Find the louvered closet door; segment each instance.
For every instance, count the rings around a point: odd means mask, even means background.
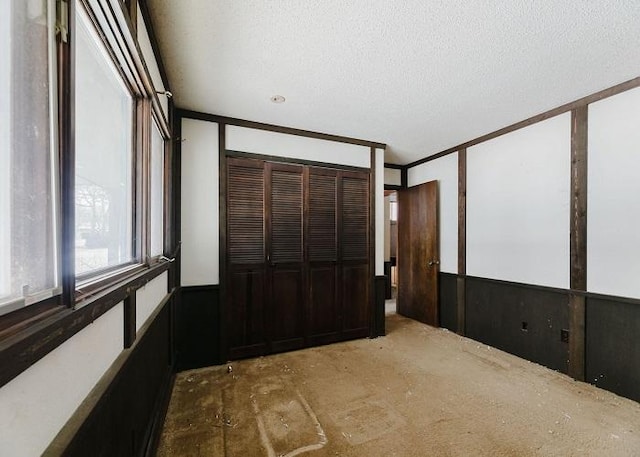
[[[368,335],[370,310],[369,296],[371,280],[369,271],[369,174],[362,172],[341,172],[340,187],[340,249],[341,277],[340,282],[342,290],[343,334],[345,338],[364,336]]]
[[[267,215],[268,221],[267,228],[269,237],[268,250],[270,284],[269,317],[271,350],[276,351],[288,350],[304,346],[304,296],[303,291],[305,287],[303,237],[303,166],[267,163],[268,188]]]
[[[307,325],[310,344],[319,344],[335,341],[339,338],[341,315],[338,297],[338,265],[337,200],[338,174],[337,170],[309,167],[308,172],[308,196],[308,212],[306,244],[307,245],[309,285],[308,296],[308,314]]]
[[[227,159],[227,282],[226,328],[230,359],[262,354],[266,352],[266,330],[265,326],[266,310],[267,276],[265,242],[264,192],[265,184],[264,162],[255,160],[231,158]]]

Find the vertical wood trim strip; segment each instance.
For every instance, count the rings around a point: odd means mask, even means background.
[[[467,182],[467,148],[461,148],[458,152],[458,260],[457,299],[457,333],[465,335],[466,287],[466,204]]]
[[[467,175],[467,151],[465,147],[458,152],[458,275],[462,276],[466,275],[466,209]]]
[[[219,273],[220,295],[219,305],[220,313],[219,326],[220,346],[219,362],[221,363],[227,360],[229,351],[227,329],[227,309],[228,305],[227,298],[227,198],[227,170],[226,147],[226,124],[220,123],[218,126],[218,147],[219,169]]]
[[[570,287],[571,291],[569,299],[569,375],[579,380],[585,380],[585,298],[583,294],[576,294],[572,291],[586,291],[587,281],[587,178],[588,166],[587,162],[588,122],[588,106],[582,106],[571,111],[571,171],[570,236]]]
[[[372,146],[370,150],[369,194],[370,201],[369,218],[369,282],[369,290],[370,336],[375,338],[376,320],[376,299],[375,294],[376,290],[375,286],[376,264],[376,214],[375,210],[376,198],[376,148]]]
[[[74,126],[72,121],[75,117],[75,46],[70,45],[75,37],[71,34],[71,41],[58,43],[58,88],[59,100],[58,104],[59,134],[59,150],[61,174],[59,187],[62,218],[58,221],[61,232],[61,263],[62,301],[65,306],[70,307],[75,303],[75,197],[74,193],[75,185],[75,153]],[[70,2],[68,10],[68,20],[71,32],[75,31],[75,14],[76,2]]]
[[[134,290],[126,297],[123,303],[124,313],[124,348],[131,348],[136,339],[136,291]]]
[[[401,170],[401,186],[399,186],[403,189],[406,189],[408,186],[408,167],[403,167]]]

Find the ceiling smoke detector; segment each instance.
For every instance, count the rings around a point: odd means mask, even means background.
[[[285,98],[284,96],[279,95],[275,95],[270,98],[270,100],[274,103],[284,103],[286,99]]]

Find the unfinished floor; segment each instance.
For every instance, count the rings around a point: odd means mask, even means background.
[[[179,456],[274,457],[279,456],[519,456],[640,456],[640,404],[605,391],[442,329],[435,329],[394,314],[387,317],[387,337],[359,340],[233,363],[230,373],[227,366],[181,372],[177,377],[158,452],[160,457]]]

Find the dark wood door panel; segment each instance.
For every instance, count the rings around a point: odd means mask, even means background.
[[[269,172],[269,198],[267,209],[268,228],[270,235],[270,262],[277,263],[303,262],[303,167],[299,166],[268,164]]]
[[[262,353],[266,350],[265,305],[266,287],[264,270],[249,270],[247,271],[230,271],[229,276],[228,298],[227,305],[227,325],[229,340],[230,357],[244,357]]]
[[[227,234],[228,264],[245,264],[250,263],[261,264],[265,262],[264,215],[264,171],[262,162],[243,159],[229,159],[227,163]]]
[[[227,210],[226,315],[228,357],[235,358],[259,355],[368,335],[370,324],[370,203],[369,173],[315,167],[307,165],[284,164],[245,158],[228,158],[227,163]]]
[[[342,293],[343,331],[351,331],[369,328],[369,313],[370,309],[369,298],[370,283],[369,268],[368,264],[360,265],[346,265],[342,267],[342,277],[341,281]]]
[[[303,274],[301,267],[291,267],[289,268],[273,268],[271,275],[271,290],[269,315],[270,335],[271,346],[274,351],[279,351],[302,347],[304,342]]]
[[[316,340],[323,336],[336,335],[340,330],[340,311],[338,306],[337,285],[337,266],[331,263],[322,265],[310,265],[309,270],[309,312],[307,322],[309,337]]]
[[[439,271],[437,185],[437,181],[433,181],[413,187],[398,192],[398,251],[397,255],[398,273],[398,288],[397,309],[398,313],[433,326],[439,326],[438,307],[438,275]]]
[[[317,170],[311,169],[309,173],[308,198],[307,240],[308,252],[308,258],[309,262],[337,261],[338,249],[337,218],[337,172],[329,173],[321,173]]]
[[[369,188],[368,175],[361,173],[343,173],[341,189],[341,201],[342,205],[341,212],[341,256],[342,260],[367,260],[369,256]]]

